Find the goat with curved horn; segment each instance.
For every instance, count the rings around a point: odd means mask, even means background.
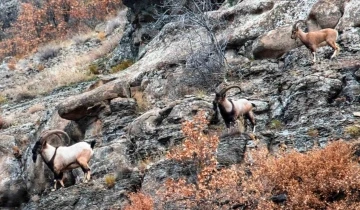
[[[213,102],[213,108],[215,112],[216,117],[218,114],[217,108],[219,108],[221,116],[222,116],[227,128],[230,128],[233,123],[234,125],[236,121],[240,116],[244,115],[245,119],[251,120],[250,121],[253,127],[253,132],[255,132],[255,128],[256,124],[254,115],[253,111],[253,107],[256,105],[250,102],[246,99],[240,99],[235,101],[226,98],[226,92],[231,89],[233,88],[237,88],[241,91],[240,87],[236,85],[234,85],[222,89],[221,91],[217,92],[216,92],[214,101]]]
[[[291,37],[293,39],[299,38],[304,45],[312,52],[313,56],[313,63],[317,62],[316,61],[316,52],[318,48],[324,46],[328,45],[334,49],[334,53],[331,57],[331,59],[336,57],[339,53],[340,52],[340,48],[336,42],[336,41],[338,37],[338,31],[334,29],[328,28],[316,31],[306,33],[302,31],[298,25],[299,22],[305,23],[305,21],[303,20],[299,20],[293,25]]]
[[[50,169],[54,174],[54,190],[56,190],[56,185],[58,181],[62,185],[60,186],[64,188],[63,177],[64,179],[63,172],[76,168],[81,167],[85,175],[84,178],[84,182],[90,181],[90,168],[88,164],[93,154],[93,150],[96,140],[89,143],[85,142],[79,142],[73,145],[69,146],[63,146],[55,147],[49,144],[50,136],[55,135],[61,138],[61,135],[65,136],[70,144],[70,139],[67,133],[61,130],[50,130],[48,131],[44,131],[40,136],[38,140],[35,144],[32,150],[33,156],[33,161],[36,162],[37,156],[39,153],[45,163]]]

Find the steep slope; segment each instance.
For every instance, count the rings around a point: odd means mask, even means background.
[[[114,80],[84,94],[85,86],[91,83],[83,83],[59,89],[46,96],[40,96],[20,102],[11,102],[1,105],[2,115],[7,116],[14,112],[16,118],[21,118],[28,108],[40,102],[47,105],[41,112],[33,112],[25,124],[21,122],[0,131],[1,146],[0,173],[0,206],[19,206],[23,209],[81,209],[86,208],[103,209],[120,208],[128,202],[127,193],[143,188],[150,194],[169,177],[175,178],[184,177],[191,181],[197,174],[191,164],[165,160],[164,155],[168,149],[182,141],[181,123],[190,119],[201,110],[205,110],[206,116],[211,120],[213,96],[209,93],[194,90],[184,82],[189,54],[202,49],[201,39],[206,32],[201,27],[185,28],[178,22],[167,23],[159,32],[153,32],[151,39],[145,46],[139,47],[134,38],[137,33],[126,33],[139,26],[132,22],[134,11],[129,10],[129,22],[119,46],[104,61],[109,68],[129,59],[138,59],[132,66],[119,73],[103,76]],[[248,98],[256,104],[257,138],[271,149],[276,151],[281,144],[302,151],[310,150],[314,145],[325,146],[330,140],[354,138],[345,130],[349,126],[359,125],[359,119],[352,113],[359,111],[360,93],[360,46],[359,21],[351,16],[360,8],[359,2],[308,0],[302,2],[273,0],[243,0],[233,6],[226,5],[208,14],[213,18],[225,20],[225,25],[215,30],[217,39],[226,41],[226,57],[230,67],[227,73],[228,83],[241,85],[243,92],[239,95],[230,94],[231,98]],[[31,159],[31,149],[42,130],[60,128],[69,133],[73,142],[97,140],[94,156],[90,163],[94,180],[88,184],[79,183],[77,177],[84,176],[79,168],[68,174],[67,188],[53,192],[49,190],[52,184],[52,174],[40,159],[34,164]],[[318,51],[319,62],[312,64],[310,52],[300,43],[290,39],[291,27],[297,19],[308,19],[308,27],[325,27],[327,22],[334,22],[340,34],[338,41],[341,48],[340,57],[329,61],[332,51],[328,46]],[[222,138],[218,150],[219,162],[225,165],[240,162],[239,153],[243,152],[246,145],[252,146],[253,142],[245,135],[234,138]],[[72,110],[85,109],[86,114],[79,114],[76,120],[63,119],[61,109],[70,105]],[[23,157],[16,159],[12,153],[11,146],[19,146]],[[104,178],[110,175],[116,177],[114,187],[110,188]],[[123,98],[123,92],[129,86],[132,98]],[[105,93],[112,92],[110,98],[93,97]],[[12,74],[10,70],[4,69],[5,74]],[[138,109],[144,104],[148,110]],[[235,144],[238,149],[229,151]],[[125,87],[113,90],[114,86]],[[76,99],[80,103],[70,103]],[[314,18],[324,16],[328,19]],[[153,1],[146,1],[150,6]]]

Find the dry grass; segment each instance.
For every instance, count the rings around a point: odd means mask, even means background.
[[[94,75],[76,71],[75,72],[69,71],[58,71],[56,72],[45,72],[40,77],[35,79],[30,82],[28,82],[26,86],[19,86],[15,88],[4,91],[7,95],[12,96],[14,101],[21,101],[25,99],[30,99],[34,98],[38,95],[46,94],[59,87],[67,86],[81,82],[95,79]]]
[[[43,104],[36,104],[32,106],[28,109],[27,113],[30,114],[36,113],[36,112],[45,110],[45,108]]]
[[[5,91],[6,95],[10,95],[14,100],[19,101],[24,99],[33,98],[39,95],[46,94],[57,88],[74,84],[85,81],[93,80],[95,77],[89,70],[88,66],[95,60],[104,56],[110,52],[117,46],[122,34],[115,34],[106,38],[99,47],[97,47],[81,55],[76,55],[70,54],[64,57],[64,62],[61,62],[50,69],[43,69],[29,82],[27,80],[24,86],[9,89]],[[62,49],[74,44],[70,41],[65,41],[58,44],[58,49]],[[55,44],[51,42],[50,46],[55,46]],[[90,36],[88,34],[84,37]]]
[[[114,187],[115,186],[116,178],[113,174],[109,174],[105,176],[105,183],[107,187],[108,189],[109,187],[109,189]]]

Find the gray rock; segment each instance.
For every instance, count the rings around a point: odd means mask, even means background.
[[[217,151],[217,160],[219,164],[219,165],[226,166],[241,163],[244,157],[244,156],[246,149],[247,142],[251,139],[249,135],[245,133],[244,133],[231,132],[227,134],[223,134],[220,138],[220,139]]]

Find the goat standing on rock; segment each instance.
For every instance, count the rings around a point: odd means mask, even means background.
[[[61,130],[49,130],[51,131],[46,131],[41,134],[39,140],[35,144],[32,150],[33,156],[33,161],[36,162],[37,156],[39,153],[46,164],[51,170],[54,174],[54,190],[56,190],[56,185],[58,181],[64,188],[63,177],[63,172],[69,170],[81,167],[84,173],[84,182],[86,183],[90,178],[90,168],[88,164],[93,154],[93,149],[96,142],[95,140],[90,143],[84,142],[80,142],[70,146],[63,146],[55,147],[49,144],[48,142],[50,135],[56,135],[61,138],[60,134],[64,135],[67,139],[69,144],[70,140],[68,134]]]
[[[255,105],[246,99],[241,99],[234,101],[231,100],[226,98],[226,93],[229,89],[234,88],[238,88],[241,92],[241,88],[239,86],[233,85],[235,86],[230,86],[222,89],[220,92],[216,92],[215,98],[213,102],[213,108],[215,112],[215,115],[217,118],[218,114],[217,108],[219,108],[221,116],[222,116],[227,128],[230,128],[231,125],[236,123],[236,121],[239,117],[243,115],[245,118],[245,122],[247,118],[248,119],[249,119],[253,127],[253,132],[255,132],[255,128],[256,126],[254,114],[252,110]]]
[[[304,45],[312,52],[313,56],[313,63],[317,62],[316,61],[316,52],[317,48],[328,45],[334,49],[335,50],[332,56],[331,55],[331,59],[335,57],[339,54],[340,49],[336,41],[338,37],[338,31],[334,29],[328,28],[316,31],[306,33],[301,30],[298,25],[301,22],[305,22],[302,20],[298,20],[293,26],[291,37],[293,39],[299,38]]]

